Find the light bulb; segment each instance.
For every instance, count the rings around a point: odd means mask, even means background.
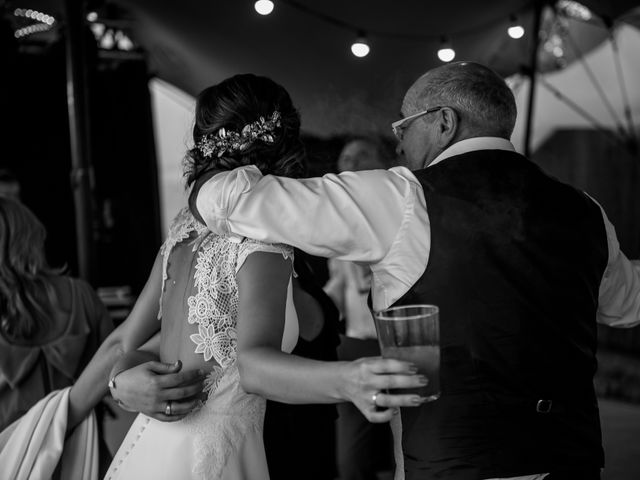
[[[129,51],[133,49],[133,44],[129,37],[126,34],[122,33],[121,34],[116,40],[117,48],[120,50],[125,51]]]
[[[455,51],[452,46],[449,42],[447,37],[441,37],[441,42],[440,47],[437,53],[438,58],[443,62],[448,62],[452,61],[455,57]]]
[[[111,49],[114,47],[115,43],[114,36],[112,30],[108,30],[101,39],[100,42],[100,47],[104,49]]]
[[[522,38],[524,35],[525,31],[523,27],[519,25],[515,25],[508,28],[508,34],[511,38],[516,39]]]
[[[95,22],[98,18],[98,16],[97,12],[93,11],[92,11],[87,14],[87,21],[91,22]]]
[[[439,49],[437,54],[439,59],[444,62],[448,62],[452,61],[455,57],[455,51],[453,48],[449,47],[443,47]]]
[[[514,15],[510,15],[509,20],[510,18],[510,25],[507,30],[509,36],[514,39],[518,39],[523,37],[525,30],[516,19],[518,18]]]
[[[273,11],[274,7],[274,3],[270,0],[259,0],[255,2],[254,7],[257,13],[261,15],[268,15]]]
[[[361,58],[366,56],[370,53],[370,48],[366,41],[365,37],[359,37],[351,46],[351,51],[354,56]]]

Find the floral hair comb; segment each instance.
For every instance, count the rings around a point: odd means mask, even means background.
[[[242,129],[240,133],[233,130],[229,130],[221,127],[217,132],[204,135],[196,145],[197,149],[207,158],[214,156],[221,157],[223,154],[246,150],[255,140],[261,140],[266,143],[274,143],[274,132],[276,128],[281,126],[281,117],[280,112],[275,110],[270,118],[261,117],[256,121],[246,125]]]

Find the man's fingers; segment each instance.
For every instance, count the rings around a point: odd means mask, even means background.
[[[165,389],[159,392],[159,399],[166,401],[170,400],[175,401],[179,401],[188,398],[193,397],[201,393],[204,387],[203,381],[199,381],[188,385],[175,388]]]
[[[163,413],[154,413],[156,414],[148,415],[155,419],[164,422],[173,422],[181,420],[186,416],[186,414],[182,415],[176,415],[168,416]]]
[[[200,370],[191,370],[187,371],[182,371],[159,376],[155,379],[159,388],[165,389],[188,385],[195,383],[202,382],[206,374]]]
[[[167,415],[167,416],[171,417],[176,416],[183,416],[188,414],[201,402],[197,399],[193,398],[192,399],[180,401],[171,401],[171,415]],[[161,402],[160,409],[159,413],[166,415],[167,412],[167,406],[168,402]]]
[[[157,374],[172,374],[180,371],[182,367],[182,362],[179,360],[173,363],[167,363],[156,361],[151,361],[147,363],[149,370]]]
[[[147,413],[147,415],[157,420],[165,422],[174,422],[182,419],[193,411],[201,402],[197,399],[192,399],[187,401],[179,401],[171,402],[171,415],[167,415],[166,412],[167,402],[161,402],[158,407],[158,411]]]

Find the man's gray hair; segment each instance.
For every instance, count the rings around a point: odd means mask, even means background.
[[[439,67],[429,71],[414,84],[416,88],[412,95],[416,103],[416,107],[421,109],[437,106],[448,106],[454,109],[460,117],[461,124],[474,134],[486,136],[498,136],[503,138],[510,139],[515,123],[517,113],[514,95],[503,79],[492,70],[480,64],[469,62],[457,62]]]

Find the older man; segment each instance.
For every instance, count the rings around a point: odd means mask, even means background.
[[[620,250],[615,232],[599,205],[586,194],[556,180],[515,151],[509,140],[516,119],[515,99],[503,80],[487,67],[463,61],[439,67],[420,77],[409,89],[402,104],[403,119],[392,124],[399,141],[398,150],[407,168],[352,173],[302,180],[263,176],[252,166],[214,176],[201,186],[195,205],[211,231],[291,244],[314,254],[367,263],[373,271],[372,296],[374,310],[410,303],[433,303],[441,308],[442,398],[402,413],[404,462],[407,479],[456,478],[597,479],[604,463],[598,409],[592,381],[596,366],[596,321],[617,327],[640,324],[640,276]],[[382,392],[374,398],[381,407],[393,401]]]

